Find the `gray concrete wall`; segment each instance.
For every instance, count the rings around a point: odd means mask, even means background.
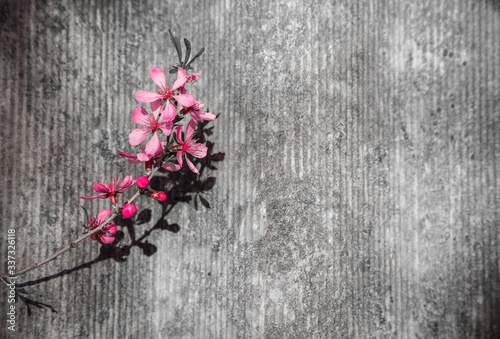
[[[107,205],[100,201],[81,202],[78,196],[91,194],[91,184],[115,176],[142,173],[117,155],[117,151],[133,151],[127,141],[137,89],[153,89],[148,73],[151,67],[169,68],[177,59],[168,37],[168,28],[191,40],[195,49],[205,46],[206,52],[195,65],[202,75],[195,94],[220,118],[206,126],[213,147],[200,179],[185,173],[156,181],[155,186],[169,190],[170,202],[165,206],[140,199],[141,218],[132,223],[121,223],[119,248],[102,246],[88,240],[60,258],[17,279],[26,292],[17,303],[16,334],[5,329],[7,288],[1,288],[2,335],[17,338],[496,338],[500,336],[499,238],[500,82],[500,4],[495,0],[415,1],[336,0],[332,1],[51,1],[0,1],[1,167],[1,269],[6,270],[7,228],[16,229],[18,268],[40,260],[80,235],[84,218],[80,204],[94,213]]]

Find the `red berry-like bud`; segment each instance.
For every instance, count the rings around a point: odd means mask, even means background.
[[[146,176],[142,176],[138,178],[136,182],[138,188],[139,187],[140,189],[144,189],[148,187],[149,183],[149,179]]]
[[[127,219],[132,217],[136,212],[137,210],[136,206],[130,204],[126,204],[123,206],[122,213],[123,217]]]
[[[151,197],[159,201],[165,201],[167,199],[167,195],[163,192],[161,191],[157,191],[159,192],[150,192],[150,197]]]

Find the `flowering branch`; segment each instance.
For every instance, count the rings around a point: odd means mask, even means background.
[[[194,132],[198,121],[211,121],[217,118],[214,114],[202,111],[204,105],[191,94],[187,94],[186,84],[193,86],[199,78],[198,73],[187,76],[186,69],[192,69],[191,63],[203,53],[203,48],[188,62],[192,46],[188,40],[184,39],[186,47],[186,58],[182,62],[182,51],[179,39],[174,37],[171,31],[169,31],[179,56],[179,64],[169,71],[178,73],[177,79],[171,87],[167,82],[165,74],[161,68],[154,68],[150,70],[150,77],[158,87],[156,93],[142,90],[136,92],[135,97],[138,102],[150,104],[152,113],[148,113],[143,107],[137,107],[134,111],[132,118],[133,122],[142,127],[134,129],[129,135],[129,143],[133,146],[139,146],[142,152],[133,155],[123,152],[118,152],[129,162],[135,164],[144,163],[146,175],[134,180],[131,175],[125,177],[120,185],[118,180],[113,179],[105,183],[94,184],[92,188],[101,195],[85,196],[79,197],[86,200],[97,199],[110,199],[114,211],[105,208],[99,212],[97,218],[89,219],[89,228],[78,238],[45,259],[26,268],[6,274],[0,275],[0,279],[7,285],[6,278],[18,276],[43,265],[55,259],[88,237],[94,240],[100,239],[102,243],[109,244],[116,240],[113,236],[117,231],[116,225],[112,223],[113,219],[120,214],[127,219],[132,217],[138,209],[131,203],[141,194],[145,195],[160,201],[166,201],[167,195],[163,192],[155,192],[147,190],[150,180],[161,167],[168,171],[177,171],[182,168],[184,161],[194,173],[199,174],[198,168],[187,158],[187,153],[197,158],[204,158],[207,153],[207,146],[197,142],[197,138],[193,140]],[[126,201],[121,208],[118,204],[118,194],[133,187],[134,183],[138,188],[134,195]],[[183,139],[181,121],[189,114],[193,118],[186,126]],[[149,134],[152,138],[146,143],[145,147],[140,144],[146,140]],[[166,136],[166,140],[160,141],[160,134]],[[173,131],[178,145],[173,144]],[[171,161],[177,160],[177,164]]]
[[[31,270],[41,266],[55,259],[60,255],[72,248],[75,248],[78,243],[82,241],[86,238],[94,235],[103,230],[107,224],[113,220],[118,214],[118,212],[114,210],[104,221],[99,227],[97,227],[90,231],[87,231],[82,235],[78,238],[67,245],[58,251],[54,253],[45,259],[28,267],[21,270],[17,271],[12,274],[4,274],[0,276],[5,283],[4,278],[12,277],[20,275],[25,273]],[[141,190],[139,190],[127,201],[130,203],[134,201],[141,193]],[[160,167],[155,167],[153,171],[150,174],[149,179],[154,176],[154,175]]]

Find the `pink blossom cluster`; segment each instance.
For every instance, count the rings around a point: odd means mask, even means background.
[[[155,92],[140,90],[136,92],[135,97],[137,101],[150,106],[150,113],[143,107],[135,108],[131,120],[140,127],[132,130],[128,136],[130,145],[139,146],[140,150],[135,155],[123,152],[118,152],[129,162],[135,164],[144,163],[146,174],[150,174],[153,167],[162,167],[169,171],[180,171],[185,161],[192,172],[199,174],[198,170],[187,154],[199,159],[207,155],[207,147],[194,138],[198,121],[214,120],[217,116],[203,110],[204,104],[197,100],[193,94],[188,94],[186,87],[188,83],[192,88],[199,78],[199,73],[188,76],[185,69],[178,67],[177,78],[172,86],[167,83],[164,71],[160,68],[154,68],[150,70],[150,77],[157,87]],[[104,199],[109,198],[113,207],[125,218],[131,218],[138,209],[127,201],[120,208],[118,204],[118,195],[124,191],[136,186],[141,193],[159,201],[166,201],[167,195],[163,192],[148,191],[149,181],[147,175],[134,180],[132,175],[127,175],[119,185],[120,178],[111,180],[105,183],[96,183],[91,187],[100,195],[82,196],[81,199]],[[98,232],[90,237],[94,240],[100,239],[105,244],[112,243],[117,229],[114,223],[106,223]],[[103,208],[98,215],[97,220],[93,217],[89,221],[90,231],[102,225],[106,218],[112,214],[111,210]],[[185,125],[184,133],[181,123],[187,116],[191,117],[190,121]],[[175,132],[175,140],[171,134]]]

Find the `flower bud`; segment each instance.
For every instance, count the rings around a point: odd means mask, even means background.
[[[163,192],[161,191],[157,191],[159,192],[149,192],[148,195],[153,198],[159,201],[165,201],[167,199],[167,195]]]
[[[149,183],[149,179],[146,176],[142,176],[138,178],[136,182],[138,188],[139,187],[140,189],[144,189],[148,187]]]
[[[128,204],[128,203],[123,206],[122,213],[123,217],[127,219],[131,218],[136,212],[137,211],[137,207],[131,204]]]

